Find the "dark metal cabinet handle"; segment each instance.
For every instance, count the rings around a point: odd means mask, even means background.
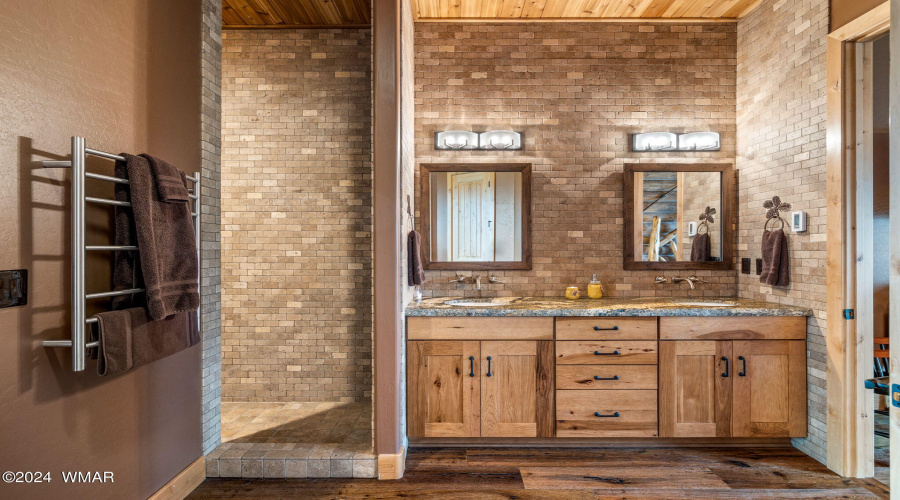
[[[594,351],[594,355],[600,355],[615,356],[620,355],[620,352],[617,350],[610,353],[603,353],[599,351]]]
[[[599,380],[597,381],[604,380],[619,380],[619,376],[617,375],[612,376],[614,377],[606,377],[606,378],[598,376],[593,376],[594,380]]]
[[[471,377],[475,377],[474,370],[474,356],[470,356],[469,358],[470,364],[470,372],[469,376]]]
[[[747,365],[745,357],[741,356],[737,357],[742,363],[742,371],[737,374],[742,377],[746,376],[747,369]]]
[[[615,412],[611,414],[602,414],[598,412],[595,412],[594,415],[595,417],[610,418],[615,418],[620,417],[620,413],[619,412]]]
[[[729,376],[729,361],[728,357],[723,356],[722,358],[721,356],[721,360],[725,362],[725,372],[720,375],[724,378],[730,377]]]
[[[598,326],[594,326],[593,329],[596,331],[618,331],[619,329],[618,325],[611,328],[602,328]]]
[[[486,375],[487,377],[491,377],[492,376],[491,369],[491,363],[492,357],[490,356],[489,356],[486,358],[488,363],[488,369]]]

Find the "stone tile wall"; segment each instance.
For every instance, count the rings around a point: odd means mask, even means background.
[[[521,294],[536,296],[560,296],[567,285],[578,284],[584,289],[592,274],[597,273],[611,296],[665,296],[669,295],[734,296],[736,279],[734,271],[708,271],[695,273],[711,282],[692,292],[683,286],[652,284],[658,272],[623,271],[623,164],[627,162],[733,162],[735,153],[735,84],[737,31],[734,24],[538,23],[517,24],[479,23],[453,24],[420,23],[416,25],[415,112],[417,162],[526,162],[533,163],[533,270],[494,273],[507,284],[485,286],[483,296]],[[722,151],[700,153],[630,153],[630,133],[655,130],[679,132],[714,130],[722,134]],[[523,132],[524,150],[504,152],[434,151],[433,132],[450,129],[474,130],[509,129]],[[429,272],[425,295],[475,295],[472,284],[449,284],[455,272]]]
[[[214,0],[203,0],[201,26],[201,63],[202,67],[201,130],[202,136],[201,165],[201,263],[202,379],[202,430],[204,455],[210,453],[221,441],[221,273],[220,212],[221,203],[220,184],[221,150],[221,2]]]
[[[776,196],[808,214],[808,232],[799,234],[788,233],[792,284],[784,289],[760,284],[757,276],[738,274],[738,292],[741,297],[764,300],[812,308],[816,314],[808,322],[808,350],[809,438],[794,441],[798,448],[823,463],[826,458],[826,356],[825,333],[826,175],[825,150],[826,38],[828,32],[829,6],[826,0],[766,0],[762,5],[738,23],[737,104],[737,159],[739,208],[738,257],[759,258],[765,216],[764,201]]]
[[[372,388],[371,206],[371,43],[368,29],[324,30],[227,30],[223,35],[222,255],[223,289],[223,345],[222,392],[224,401],[370,401]]]

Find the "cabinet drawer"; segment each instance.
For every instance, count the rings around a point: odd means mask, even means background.
[[[407,322],[407,334],[409,340],[553,340],[553,317],[408,317]]]
[[[561,341],[556,343],[556,354],[557,364],[576,364],[587,365],[610,364],[636,364],[653,365],[657,364],[657,341]]]
[[[557,437],[658,437],[657,410],[657,390],[611,390],[589,391],[559,390],[557,394]]]
[[[674,340],[736,340],[769,339],[806,340],[807,318],[802,316],[765,316],[759,317],[741,316],[731,317],[661,317],[659,323],[659,339]]]
[[[556,340],[657,340],[657,317],[600,317],[598,318],[556,318]]]
[[[657,365],[558,365],[556,371],[556,379],[557,389],[582,390],[635,389],[657,389]]]

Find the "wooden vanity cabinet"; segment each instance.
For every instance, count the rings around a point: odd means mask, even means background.
[[[796,339],[805,337],[805,318],[762,318],[693,318],[692,323],[682,318],[660,318],[661,338],[685,338],[689,340],[660,340],[659,345],[659,407],[660,437],[744,437],[767,438],[806,436],[807,421],[806,374],[806,341]],[[728,336],[761,340],[691,340],[697,338],[724,339]]]
[[[496,318],[421,318],[409,323],[409,338],[450,337],[455,334],[480,340],[411,340],[407,342],[408,364],[407,397],[408,433],[409,437],[553,437],[553,418],[553,318],[514,318],[506,325],[497,324]],[[529,340],[542,337],[547,340]]]

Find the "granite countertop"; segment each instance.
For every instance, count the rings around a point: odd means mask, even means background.
[[[753,300],[736,298],[611,298],[569,300],[564,298],[524,297],[510,303],[491,306],[456,306],[445,304],[448,300],[488,300],[486,299],[465,299],[461,297],[440,297],[427,299],[417,302],[413,300],[406,309],[405,316],[445,316],[449,317],[482,316],[608,316],[698,316],[711,317],[734,316],[812,316],[811,309]],[[685,305],[677,302],[729,302],[730,307],[720,307],[705,305]]]

